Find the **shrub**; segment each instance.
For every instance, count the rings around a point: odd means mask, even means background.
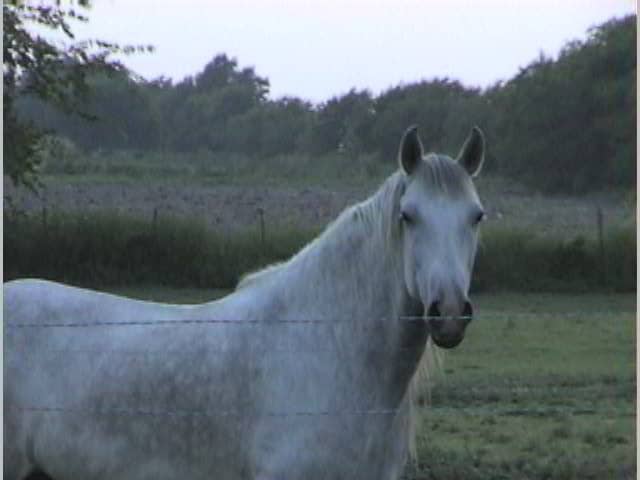
[[[232,288],[243,273],[259,268],[269,263],[284,260],[314,236],[311,232],[289,229],[269,233],[263,242],[259,232],[251,230],[239,233],[223,234],[208,229],[203,223],[179,218],[164,218],[160,221],[149,221],[116,213],[81,215],[54,213],[45,218],[14,216],[5,218],[4,251],[5,262],[4,281],[21,277],[36,277],[94,286],[142,283],[209,288]]]
[[[117,213],[71,214],[54,213],[45,217],[6,214],[5,219],[4,248],[4,280],[29,276],[94,286],[136,284],[149,284],[207,288],[233,288],[243,274],[271,263],[288,259],[319,232],[290,228],[269,231],[263,240],[258,229],[249,229],[243,232],[223,233],[211,230],[202,222],[180,218],[166,218],[150,221]],[[634,228],[626,227],[612,231],[605,239],[605,258],[601,256],[598,246],[582,237],[567,241],[538,237],[522,231],[492,229],[482,233],[472,286],[475,291],[570,291],[575,292],[597,290],[634,291],[636,286],[636,237]]]
[[[483,232],[479,247],[474,274],[473,288],[478,291],[496,290],[537,292],[546,291],[566,291],[579,292],[595,290],[634,291],[636,286],[636,254],[635,231],[631,226],[611,231],[605,238],[605,255],[603,259],[596,242],[589,242],[582,235],[568,241],[563,239],[541,238],[520,230],[504,230],[496,229]]]

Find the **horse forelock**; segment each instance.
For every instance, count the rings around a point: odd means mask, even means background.
[[[462,166],[448,156],[430,153],[424,157],[423,168],[419,169],[420,175],[423,182],[425,182],[425,188],[431,193],[437,195],[444,195],[454,198],[459,198],[463,196],[473,196],[475,191],[471,179]]]

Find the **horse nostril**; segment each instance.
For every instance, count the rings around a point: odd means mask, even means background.
[[[430,306],[428,310],[427,315],[429,317],[437,317],[441,316],[441,314],[438,306],[438,302],[433,302]]]
[[[427,313],[428,321],[431,328],[435,330],[439,330],[443,327],[444,321],[443,319],[439,318],[442,315],[439,309],[438,302],[433,302],[430,306]]]
[[[467,301],[465,303],[462,315],[467,323],[471,321],[473,316],[473,309],[471,303]]]

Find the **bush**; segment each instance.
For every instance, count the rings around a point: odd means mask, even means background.
[[[221,234],[210,230],[202,223],[176,218],[164,218],[160,221],[148,221],[115,213],[94,214],[90,216],[55,213],[46,218],[17,216],[5,218],[4,253],[5,258],[4,281],[21,277],[35,277],[93,286],[147,283],[151,284],[207,288],[233,288],[241,275],[270,263],[283,260],[303,246],[314,234],[309,232],[290,230],[270,232],[263,242],[258,231],[229,234]]]
[[[627,227],[612,231],[605,237],[605,254],[604,259],[596,242],[589,242],[581,235],[569,241],[550,238],[539,238],[527,232],[495,229],[484,232],[480,242],[474,274],[473,287],[476,291],[496,290],[538,292],[564,291],[579,292],[595,290],[636,291],[636,253],[635,228]]]
[[[166,218],[150,221],[115,213],[77,215],[56,213],[41,218],[6,213],[4,241],[4,280],[22,277],[37,277],[92,286],[139,284],[169,285],[178,287],[233,288],[243,274],[271,263],[288,259],[319,232],[291,228],[268,232],[264,241],[256,228],[234,233],[222,233],[211,230],[202,222],[177,218]],[[626,227],[611,232],[605,239],[605,255],[603,259],[598,246],[582,237],[567,241],[539,238],[526,232],[494,229],[482,234],[471,288],[477,291],[564,291],[579,292],[597,290],[636,291],[636,237],[634,228]]]

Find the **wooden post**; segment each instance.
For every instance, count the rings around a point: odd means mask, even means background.
[[[158,208],[154,206],[152,221],[152,234],[154,238],[156,237],[157,233],[157,228],[158,212]]]
[[[602,209],[599,204],[596,211],[598,244],[600,261],[601,265],[602,283],[604,286],[607,282],[607,266],[605,249],[604,240],[604,217]]]

